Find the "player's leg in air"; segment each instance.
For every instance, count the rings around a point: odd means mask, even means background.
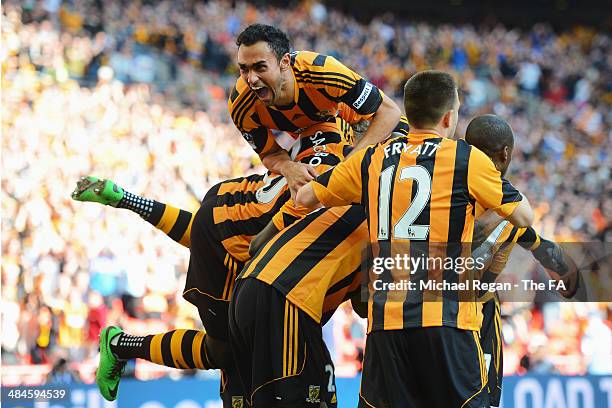
[[[204,369],[219,368],[212,358],[214,351],[204,331],[179,329],[164,333],[144,336],[134,336],[124,332],[119,328],[112,325],[103,329],[100,334],[100,359],[96,375],[96,383],[105,399],[112,401],[117,398],[119,383],[125,366],[128,360],[138,358],[169,367],[180,369]]]
[[[158,364],[181,369],[205,369],[217,367],[209,359],[207,349],[214,348],[207,344],[214,344],[214,340],[208,339],[204,331],[188,330],[174,330],[166,333],[144,336],[133,336],[114,326],[103,328],[100,335],[100,359],[96,377],[96,381],[103,396],[111,401],[116,399],[122,372],[128,360],[136,358],[141,358]],[[191,228],[195,214],[129,192],[110,180],[104,180],[91,176],[81,178],[72,194],[72,198],[78,201],[98,203],[118,208],[129,209],[182,245],[189,247]]]
[[[133,336],[115,327],[104,328],[100,340],[100,366],[97,374],[97,382],[103,395],[110,400],[114,400],[121,373],[127,359],[140,358],[174,368],[222,368],[221,396],[225,406],[231,406],[232,400],[241,395],[236,393],[233,369],[233,360],[229,352],[227,321],[227,310],[235,279],[243,266],[242,260],[248,260],[248,247],[250,239],[264,227],[290,196],[286,183],[279,183],[281,176],[251,175],[221,182],[208,191],[198,211],[194,214],[148,199],[127,192],[111,181],[88,177],[80,180],[72,198],[81,201],[89,201],[120,208],[127,208],[135,212],[178,242],[190,247],[191,253],[184,298],[197,307],[206,333],[180,330],[149,336]],[[183,212],[189,214],[189,222],[175,227]]]
[[[231,375],[233,360],[230,354],[227,330],[227,306],[235,278],[243,264],[228,253],[221,243],[224,237],[218,234],[223,230],[229,238],[231,233],[215,225],[213,220],[215,209],[218,205],[224,206],[224,199],[233,200],[236,206],[268,184],[268,179],[263,175],[255,175],[221,182],[209,190],[199,210],[195,214],[130,193],[108,180],[103,180],[93,177],[85,177],[80,180],[72,196],[75,200],[95,202],[113,207],[130,209],[176,241],[191,248],[189,269],[184,297],[196,306],[206,331],[186,330],[177,330],[145,336],[134,336],[114,326],[103,328],[100,337],[100,358],[96,381],[103,396],[108,400],[115,400],[123,368],[129,359],[140,358],[165,366],[181,369],[222,369],[221,395],[225,406],[231,406],[233,392]],[[276,204],[271,200],[271,210],[276,210],[282,203]],[[263,211],[267,208],[260,205],[256,209]],[[249,244],[247,240],[242,246],[247,249]],[[249,207],[258,204],[244,202]],[[258,211],[246,212],[256,216]],[[268,219],[260,221],[263,227]],[[238,248],[240,242],[236,239]]]
[[[128,209],[140,215],[143,219],[162,231],[175,241],[186,247],[190,247],[190,231],[194,216],[190,211],[177,208],[161,202],[131,193],[122,188],[112,181],[91,176],[83,177],[77,182],[77,186],[71,195],[74,200],[85,202],[94,202],[118,208]]]

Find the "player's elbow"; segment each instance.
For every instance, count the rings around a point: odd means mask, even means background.
[[[248,252],[250,257],[253,258],[269,239],[271,234],[266,233],[264,228],[260,233],[256,235],[254,239],[250,242]],[[279,230],[274,229],[277,231]]]
[[[532,225],[534,220],[534,214],[532,209],[527,199],[524,196],[520,203],[511,215],[506,219],[516,226],[520,228],[524,227],[528,227]]]
[[[357,296],[355,296],[351,297],[351,304],[353,309],[357,314],[359,317],[364,318],[364,319],[368,317],[368,302],[363,302],[360,298],[358,294]]]

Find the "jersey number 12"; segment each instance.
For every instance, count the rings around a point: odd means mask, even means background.
[[[407,210],[393,227],[392,235],[392,239],[426,240],[430,229],[430,225],[414,225],[414,223],[428,203],[431,195],[431,175],[425,167],[418,165],[414,165],[401,168],[399,180],[400,184],[396,187],[401,188],[401,182],[410,179],[417,183],[417,188],[415,196]],[[379,217],[378,224],[378,240],[389,240],[389,218],[391,198],[391,189],[395,166],[391,166],[383,171],[380,176],[379,205],[378,211]]]

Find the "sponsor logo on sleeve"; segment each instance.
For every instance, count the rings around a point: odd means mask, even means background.
[[[361,108],[367,99],[371,92],[373,88],[373,86],[370,82],[366,82],[366,84],[360,95],[357,100],[353,103],[353,106],[357,109]]]

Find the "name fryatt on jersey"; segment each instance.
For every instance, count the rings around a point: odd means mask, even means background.
[[[387,158],[391,155],[401,154],[402,152],[415,155],[423,155],[427,154],[430,158],[436,150],[440,148],[440,145],[437,143],[427,142],[427,141],[422,144],[414,145],[402,141],[398,141],[387,145],[384,149],[385,154],[385,158]]]

